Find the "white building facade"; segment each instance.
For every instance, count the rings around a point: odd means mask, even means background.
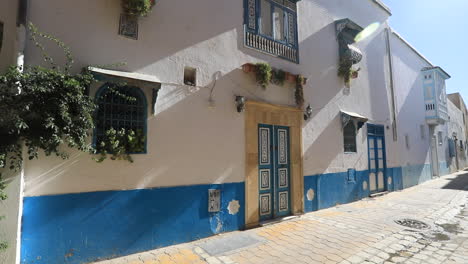
[[[149,16],[138,19],[138,28],[134,28],[134,21],[124,15],[119,0],[43,1],[22,1],[27,7],[26,18],[44,32],[52,34],[71,47],[75,60],[74,71],[94,65],[105,65],[124,62],[123,67],[91,67],[97,80],[89,92],[104,109],[118,107],[100,99],[110,83],[125,81],[128,85],[127,91],[139,99],[129,116],[100,113],[102,120],[90,142],[99,140],[100,129],[136,126],[145,134],[145,150],[133,155],[134,163],[123,161],[107,161],[97,164],[89,154],[71,151],[69,160],[46,157],[24,162],[22,174],[17,176],[17,203],[25,202],[13,224],[22,230],[16,261],[22,263],[81,263],[124,255],[197,239],[220,233],[257,226],[261,221],[313,211],[361,199],[375,193],[399,190],[447,173],[448,140],[438,143],[437,135],[448,136],[448,113],[437,115],[437,122],[431,124],[428,115],[425,73],[438,74],[440,81],[434,88],[443,87],[448,74],[428,61],[388,26],[389,9],[378,1],[274,0],[214,1],[158,1]],[[257,62],[264,62],[287,73],[284,84],[272,83],[263,88],[256,83],[255,71]],[[32,65],[42,64],[41,52],[31,42],[26,42],[25,64]],[[356,72],[348,86],[338,74],[339,65],[349,61]],[[362,29],[376,22],[376,32],[356,43],[355,38]],[[63,52],[45,43],[46,49],[58,61],[63,59]],[[441,100],[433,102],[437,107],[447,100],[443,88]],[[4,45],[14,45],[9,30]],[[14,64],[18,55],[13,55],[6,65]],[[17,53],[8,48],[0,54]],[[0,20],[9,20],[7,14],[1,14]],[[18,6],[8,6],[14,13]],[[437,144],[430,148],[434,136]]]

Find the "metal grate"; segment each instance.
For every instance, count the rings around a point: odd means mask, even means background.
[[[95,138],[96,146],[100,143],[104,137],[107,130],[111,128],[118,130],[124,128],[127,130],[140,131],[145,133],[146,121],[146,107],[145,98],[142,92],[136,87],[127,86],[119,87],[115,87],[111,90],[107,84],[97,93],[97,104],[98,106],[96,119],[97,119]],[[130,97],[135,99],[134,101],[128,100],[124,96]],[[114,88],[120,95],[113,91]]]
[[[429,228],[429,225],[421,221],[412,219],[402,219],[394,221],[398,224],[407,227],[421,230]]]

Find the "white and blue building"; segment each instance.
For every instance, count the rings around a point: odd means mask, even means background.
[[[0,23],[3,47],[0,51],[0,71],[12,64],[38,65],[42,63],[41,53],[27,37],[23,24],[31,20],[41,31],[55,35],[69,46],[75,58],[74,71],[93,65],[125,64],[116,68],[91,67],[97,80],[89,90],[100,107],[97,116],[98,123],[90,142],[97,142],[105,129],[125,127],[141,130],[145,136],[145,150],[132,155],[134,162],[108,161],[98,164],[87,154],[70,150],[69,160],[42,156],[36,160],[25,160],[21,174],[8,176],[10,198],[0,207],[8,212],[7,220],[0,222],[0,230],[12,241],[8,252],[0,256],[7,263],[83,263],[130,254],[256,226],[263,221],[310,212],[361,199],[377,193],[397,191],[449,173],[449,111],[445,91],[445,80],[450,77],[443,69],[434,65],[387,25],[391,11],[378,0],[349,1],[345,0],[258,0],[230,1],[186,0],[158,1],[147,17],[135,19],[124,14],[119,0],[43,1],[15,0],[0,3]],[[252,64],[265,62],[288,73],[284,84],[272,83],[264,89],[257,84]],[[110,84],[124,81],[129,85],[124,90],[138,99],[134,105],[103,99]],[[349,62],[357,72],[348,85],[337,75],[340,62]],[[378,22],[375,33],[356,43],[354,38],[364,27]],[[297,75],[304,76],[302,103],[297,104]],[[46,48],[57,61],[64,59],[61,52],[45,42]]]

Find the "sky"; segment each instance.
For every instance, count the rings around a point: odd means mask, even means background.
[[[447,93],[460,92],[466,104],[468,103],[468,0],[382,0],[391,9],[392,15],[389,20],[392,28],[397,32],[430,61],[436,66],[440,66],[453,77],[446,82],[447,89]]]

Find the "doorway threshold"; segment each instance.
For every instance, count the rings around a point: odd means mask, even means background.
[[[275,224],[299,218],[299,216],[295,215],[291,215],[293,216],[289,216],[278,218],[265,221],[259,223],[259,226],[262,227]]]
[[[370,197],[374,198],[382,196],[388,194],[388,191],[385,191],[376,193],[370,195]]]

